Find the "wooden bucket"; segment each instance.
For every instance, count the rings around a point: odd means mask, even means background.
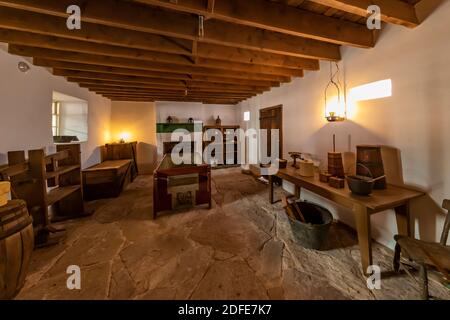
[[[329,152],[328,155],[328,173],[335,177],[344,178],[345,176],[343,162],[342,158],[342,154],[337,152]]]
[[[0,208],[0,299],[10,299],[15,297],[22,287],[24,283],[34,245],[34,237],[32,223],[32,219],[29,214],[25,202],[21,200],[11,200],[4,206]]]
[[[381,148],[380,146],[372,146],[362,145],[357,147],[357,167],[356,169],[357,175],[365,176],[375,178],[377,178],[385,175],[384,167],[382,159]],[[377,180],[374,185],[374,189],[386,189],[387,185],[386,177],[382,179]]]

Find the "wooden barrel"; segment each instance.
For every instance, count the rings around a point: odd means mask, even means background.
[[[328,173],[335,177],[343,178],[345,177],[344,170],[343,162],[342,158],[342,154],[337,152],[329,152],[328,155]]]
[[[0,207],[0,299],[11,299],[17,294],[22,287],[24,283],[32,252],[34,245],[34,237],[32,223],[32,219],[29,214],[25,202],[21,200],[13,200],[8,202],[5,206]]]
[[[385,174],[381,151],[381,147],[379,146],[361,145],[357,147],[357,166],[356,171],[358,175],[366,176],[376,178],[383,176]],[[386,189],[387,185],[386,177],[382,179],[377,180],[374,185],[374,189]]]

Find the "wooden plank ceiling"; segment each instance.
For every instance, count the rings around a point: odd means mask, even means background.
[[[319,70],[319,60],[340,61],[340,46],[344,45],[371,49],[375,44],[375,35],[366,26],[366,9],[371,3],[381,6],[383,22],[412,27],[419,25],[415,12],[416,0],[136,0],[0,0],[0,42],[8,43],[10,53],[33,58],[34,65],[51,68],[54,75],[62,76],[112,100],[143,101],[187,101],[209,103],[234,104],[290,81],[294,77],[302,77],[305,71]],[[66,27],[67,9],[69,5],[78,5],[82,12],[82,29],[70,30]],[[200,16],[204,17],[204,23],[200,24]]]

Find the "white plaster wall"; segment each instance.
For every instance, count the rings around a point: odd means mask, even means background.
[[[126,132],[129,136],[129,141],[138,141],[137,154],[137,160],[140,174],[152,174],[157,162],[156,145],[156,115],[154,102],[130,102],[112,101],[111,128],[111,137],[112,141],[119,141],[121,133]]]
[[[340,65],[348,88],[384,79],[392,79],[393,87],[392,97],[359,103],[350,113],[350,119],[344,123],[328,124],[324,119],[324,91],[329,75],[329,63],[321,63],[321,72],[310,72],[302,79],[298,79],[240,104],[240,119],[244,111],[251,111],[250,127],[259,127],[258,111],[261,108],[283,104],[284,138],[284,152],[297,151],[309,152],[325,159],[327,151],[331,149],[333,132],[337,134],[337,144],[339,151],[355,150],[356,144],[382,144],[397,148],[401,151],[403,177],[390,167],[390,180],[421,188],[427,191],[429,196],[413,202],[412,212],[416,223],[416,236],[426,240],[438,240],[442,229],[444,217],[440,208],[443,198],[450,198],[450,43],[449,39],[450,23],[450,1],[446,1],[419,27],[413,30],[397,26],[387,26],[374,49],[342,48],[343,60]],[[379,214],[372,217],[372,233],[376,240],[391,247],[394,243],[392,238],[396,231],[395,215],[391,212],[386,214]],[[311,194],[306,193],[305,197],[321,202],[331,209],[336,217],[349,224],[354,225],[353,216],[348,212]]]
[[[47,69],[30,65],[31,69],[26,73],[20,72],[17,67],[18,61],[26,61],[23,58],[6,53],[5,45],[1,44],[0,50],[0,164],[7,163],[6,152],[14,150],[24,150],[46,147],[53,150],[51,123],[51,114],[52,92],[55,91],[88,101],[89,108],[88,121],[89,140],[82,144],[82,161],[84,167],[100,162],[99,146],[107,142],[111,112],[111,104],[109,100],[88,91],[73,83],[69,83],[62,77],[53,76]]]

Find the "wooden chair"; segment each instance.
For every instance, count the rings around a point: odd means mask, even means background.
[[[441,238],[439,243],[432,243],[419,240],[404,236],[396,235],[394,238],[396,241],[394,260],[394,268],[397,273],[400,268],[400,263],[401,251],[403,250],[407,257],[415,263],[412,267],[417,267],[419,271],[421,283],[421,298],[427,300],[430,298],[428,288],[428,279],[427,270],[428,266],[435,267],[443,276],[443,284],[449,288],[450,288],[450,279],[448,271],[450,270],[450,246],[446,246],[450,227],[450,200],[447,199],[443,201],[443,208],[447,210],[447,213]],[[410,265],[408,262],[404,264]]]

